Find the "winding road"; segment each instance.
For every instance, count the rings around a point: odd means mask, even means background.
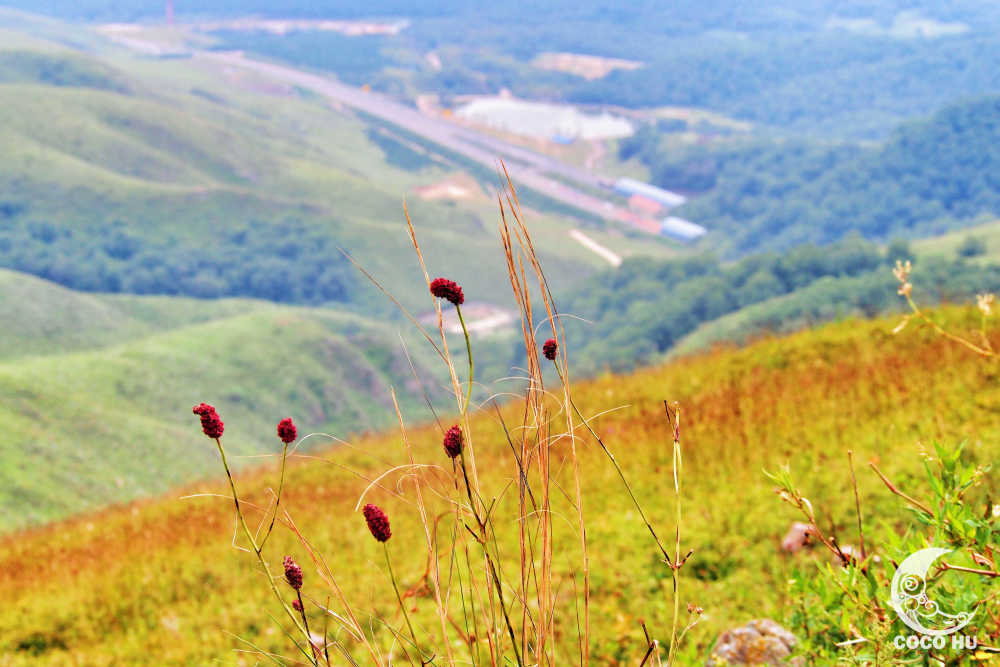
[[[366,91],[330,78],[284,66],[252,59],[239,52],[196,51],[193,55],[195,59],[251,70],[275,79],[310,90],[351,108],[366,113],[411,132],[493,170],[499,167],[498,157],[503,159],[516,186],[533,190],[549,198],[604,220],[632,225],[633,214],[612,202],[583,191],[565,181],[596,190],[608,188],[610,181],[586,170],[445,120],[428,116],[379,93]]]

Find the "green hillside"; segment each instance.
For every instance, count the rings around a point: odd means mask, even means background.
[[[986,224],[971,231],[921,239],[911,244],[898,240],[884,247],[854,236],[827,246],[799,245],[781,254],[760,252],[731,263],[709,254],[665,261],[637,258],[627,260],[616,270],[594,275],[565,293],[561,309],[583,320],[566,320],[567,337],[580,349],[579,367],[590,374],[605,369],[620,371],[661,359],[664,355],[677,356],[703,350],[717,343],[741,343],[766,334],[785,334],[846,317],[871,317],[905,308],[890,270],[896,260],[913,260],[924,300],[929,303],[967,302],[979,293],[1000,291],[1000,276],[995,225]],[[979,240],[970,256],[968,237]]]
[[[404,302],[424,295],[408,278],[417,267],[405,230],[401,203],[405,197],[422,238],[428,264],[463,280],[487,301],[507,296],[503,264],[496,257],[494,178],[480,176],[482,191],[466,199],[423,201],[413,189],[453,177],[465,168],[447,156],[424,152],[417,161],[403,139],[315,96],[253,74],[194,59],[140,58],[78,27],[0,12],[0,29],[44,27],[48,39],[61,25],[67,39],[83,32],[92,43],[87,52],[70,50],[54,41],[0,43],[0,212],[0,266],[27,272],[79,290],[216,297],[250,297],[301,304],[335,303],[368,313],[380,311],[382,301],[338,250],[346,249],[383,281],[399,286]],[[573,279],[607,265],[604,260],[566,236],[579,222],[542,211],[530,214],[540,231],[536,239],[554,280]],[[587,233],[617,252],[668,256],[669,245],[640,243],[614,231],[592,227]]]
[[[333,310],[286,307],[246,300],[210,301],[156,297],[127,297],[81,294],[23,275],[0,270],[0,337],[4,342],[0,366],[0,429],[6,434],[0,446],[0,503],[6,510],[0,522],[0,532],[156,493],[214,472],[214,459],[205,452],[193,456],[195,437],[186,426],[191,406],[203,400],[224,401],[235,419],[227,430],[240,455],[273,452],[272,423],[286,414],[297,414],[305,432],[329,432],[342,436],[387,425],[392,417],[389,386],[395,386],[403,405],[413,409],[424,404],[400,344],[396,326]],[[425,369],[426,353],[408,337],[411,356],[434,397],[433,374]],[[323,437],[311,444],[331,442]]]
[[[519,97],[568,100],[576,103],[641,108],[675,106],[706,108],[786,132],[853,138],[882,138],[899,122],[961,98],[996,90],[1000,84],[997,50],[1000,15],[992,3],[958,0],[946,3],[923,0],[812,1],[780,0],[748,4],[722,0],[707,2],[633,3],[626,11],[609,10],[603,3],[550,0],[525,6],[448,0],[415,4],[391,0],[355,6],[340,2],[284,2],[213,0],[189,9],[178,6],[180,21],[193,15],[368,19],[372,17],[406,18],[409,25],[396,35],[366,35],[360,42],[329,31],[298,30],[278,35],[220,30],[224,48],[243,49],[309,67],[334,71],[398,95],[432,90],[446,97],[496,93],[505,88]],[[160,6],[107,0],[81,2],[13,0],[26,8],[90,21],[160,20]],[[544,52],[567,52],[632,60],[645,65],[590,79],[534,66],[535,57]],[[433,50],[440,66],[432,66],[423,56]]]
[[[341,435],[385,426],[393,421],[388,388],[395,385],[404,407],[426,414],[420,385],[414,381],[397,337],[401,329],[433,401],[441,397],[442,377],[427,370],[433,353],[399,314],[379,321],[333,309],[294,307],[247,299],[208,300],[81,293],[23,274],[0,270],[0,393],[11,398],[0,407],[0,427],[10,436],[0,449],[3,503],[18,510],[0,522],[0,532],[151,494],[210,473],[213,458],[185,456],[194,436],[184,428],[188,405],[204,400],[223,402],[242,426],[230,432],[242,455],[273,451],[269,424],[287,412],[305,416],[303,428]],[[784,256],[759,255],[728,265],[706,256],[665,262],[630,260],[617,271],[600,274],[566,294],[561,306],[568,338],[576,349],[575,373],[580,376],[695,352],[717,343],[738,343],[766,333],[784,333],[833,319],[893,311],[900,306],[889,270],[889,259],[914,256],[925,300],[967,299],[978,292],[1000,288],[1000,269],[996,265],[923,253],[934,241],[921,242],[915,255],[899,243],[886,251],[856,238],[826,249],[804,246]],[[490,383],[525,365],[523,346],[506,335],[477,343],[477,377],[483,384],[482,397],[502,386]]]
[[[998,424],[992,409],[998,396],[995,369],[965,349],[916,325],[894,338],[895,317],[871,322],[857,319],[738,350],[728,350],[573,386],[575,399],[615,454],[651,521],[672,547],[675,505],[671,487],[671,446],[660,403],[665,396],[679,400],[685,412],[682,545],[695,551],[681,578],[681,610],[688,601],[705,609],[704,616],[685,638],[677,665],[703,664],[718,634],[754,618],[774,618],[800,637],[809,664],[827,665],[867,648],[852,644],[815,656],[818,647],[850,637],[840,590],[831,585],[832,616],[823,616],[824,601],[798,592],[794,581],[828,581],[830,557],[820,546],[782,555],[778,543],[798,514],[782,504],[760,469],[775,470],[787,462],[820,515],[819,523],[845,545],[859,543],[847,449],[853,449],[868,548],[886,563],[902,557],[898,534],[929,532],[863,463],[872,460],[907,493],[926,501],[934,497],[923,471],[929,443],[966,443],[963,464],[985,466],[997,460]],[[120,664],[242,664],[246,642],[296,660],[278,619],[285,620],[251,554],[233,548],[232,501],[223,496],[179,500],[192,493],[226,494],[226,480],[219,472],[203,484],[174,491],[161,499],[90,514],[0,540],[0,649],[11,665]],[[436,427],[407,427],[415,461],[429,472],[415,476],[405,465],[411,460],[397,430],[356,441],[357,449],[324,452],[322,460],[297,461],[290,469],[283,503],[312,547],[320,551],[352,608],[388,661],[407,663],[386,625],[403,627],[380,545],[372,540],[355,505],[372,479],[400,465],[364,498],[385,508],[392,520],[392,562],[401,590],[421,590],[428,561],[413,481],[419,479],[431,517],[440,513],[441,572],[448,573],[453,505],[461,502]],[[655,638],[670,637],[671,577],[607,458],[581,428],[577,433],[591,567],[592,665],[640,665],[645,649],[641,619]],[[577,608],[582,608],[579,540],[574,526],[573,465],[566,437],[554,447],[555,583],[561,593],[556,664],[577,664]],[[496,498],[497,536],[509,580],[517,584],[518,520],[515,462],[495,415],[487,410],[472,421],[484,498]],[[288,553],[302,564],[311,627],[324,627],[319,604],[345,614],[304,545],[282,524],[266,547],[273,572]],[[185,447],[161,454],[155,465],[164,465],[171,453],[218,464],[217,453],[189,412],[186,389],[168,401],[178,414],[172,435]],[[238,402],[217,401],[227,427],[226,448],[272,434],[273,420],[266,423]],[[433,593],[420,592],[406,600],[420,639],[440,648]],[[238,475],[243,501],[263,507],[278,479],[273,465],[260,473]],[[984,477],[968,503],[978,514],[996,500],[996,477]],[[933,313],[958,332],[977,325],[974,307]],[[347,632],[339,634],[359,664],[372,664]],[[467,655],[462,631],[447,627],[459,659]],[[520,427],[524,406],[515,401],[506,412],[509,423]],[[452,585],[454,617],[461,623],[463,614],[456,576]],[[469,543],[469,562],[482,574],[475,543]],[[205,381],[199,398],[210,398],[219,384]],[[878,631],[891,635],[903,631],[899,621]],[[284,376],[291,382],[305,379],[297,367]],[[255,526],[266,514],[254,509],[248,519]],[[980,625],[981,644],[996,625]],[[489,664],[487,647],[481,646],[481,664]],[[453,560],[468,578],[466,560]],[[559,414],[554,398],[545,408]]]
[[[89,294],[71,290],[27,274],[0,269],[0,331],[4,344],[0,351],[0,362],[27,356],[62,354],[66,352],[103,347],[136,339],[182,326],[273,308],[265,302],[238,299],[206,300],[177,297],[141,297],[129,295]]]
[[[620,158],[639,158],[650,170],[653,183],[695,194],[678,214],[710,227],[705,243],[733,257],[763,250],[784,250],[802,243],[831,243],[854,231],[874,241],[935,235],[973,225],[996,216],[1000,208],[1000,150],[1000,97],[994,96],[959,100],[925,118],[897,126],[888,139],[878,144],[832,143],[813,138],[796,140],[768,137],[718,137],[704,145],[686,144],[665,126],[648,126],[620,145]]]

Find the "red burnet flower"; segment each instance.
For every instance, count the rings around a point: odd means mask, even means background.
[[[448,456],[453,459],[457,457],[461,454],[463,445],[463,437],[461,429],[458,425],[454,425],[446,431],[443,441],[443,446]]]
[[[224,429],[224,424],[213,406],[205,403],[201,403],[192,409],[193,413],[199,415],[203,432],[210,438],[217,439],[222,436]]]
[[[303,576],[301,568],[290,556],[286,556],[283,561],[286,580],[291,587],[296,590],[301,589],[303,582]]]
[[[298,599],[296,599],[292,601],[291,605],[293,609],[301,613],[303,609],[302,605]]]
[[[444,299],[450,302],[454,305],[458,306],[464,303],[464,296],[462,288],[454,281],[441,277],[432,281],[430,285],[430,291],[433,296]]]
[[[363,509],[363,513],[370,531],[374,538],[380,542],[386,542],[391,536],[390,524],[386,513],[380,508],[373,504],[366,504]]]
[[[289,416],[279,421],[277,428],[277,434],[279,438],[283,443],[288,444],[296,440],[297,436],[297,430],[292,419]]]
[[[551,338],[544,342],[542,349],[544,357],[549,360],[554,361],[556,358],[558,347],[557,339]]]

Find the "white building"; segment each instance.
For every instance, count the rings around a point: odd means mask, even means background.
[[[629,178],[621,178],[616,181],[613,188],[619,193],[628,196],[635,194],[657,201],[670,208],[674,208],[683,204],[686,202],[686,197],[677,193]]]
[[[661,234],[677,238],[686,241],[694,241],[707,233],[707,228],[682,218],[674,216],[670,216],[663,219],[661,223]]]

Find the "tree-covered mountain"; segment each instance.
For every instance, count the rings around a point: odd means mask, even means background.
[[[883,248],[855,236],[827,246],[802,245],[782,253],[761,253],[729,264],[709,255],[671,261],[627,260],[617,271],[595,275],[573,289],[560,303],[568,335],[576,350],[574,362],[584,374],[609,369],[619,371],[654,361],[669,352],[691,352],[719,342],[740,342],[767,333],[785,333],[841,317],[856,315],[869,317],[903,308],[890,268],[898,260],[915,260],[922,300],[929,303],[967,301],[980,293],[1000,290],[1000,263],[971,261],[960,252],[945,257],[932,252],[915,254],[906,242],[897,241]]]
[[[855,230],[867,238],[884,241],[895,236],[915,238],[971,224],[978,216],[1000,213],[1000,97],[989,97],[953,105],[924,120],[903,124],[883,143],[872,147],[799,141],[747,139],[721,140],[714,145],[680,148],[650,125],[621,146],[623,157],[636,157],[648,165],[655,183],[696,194],[679,213],[716,231],[713,245],[731,256],[766,249],[785,249],[801,243],[830,243]]]
[[[364,19],[375,17],[405,18],[410,23],[399,35],[357,38],[345,50],[341,34],[297,30],[281,36],[247,33],[225,35],[223,44],[314,67],[365,72],[367,83],[406,98],[430,89],[448,96],[495,92],[506,88],[523,97],[631,107],[682,106],[704,107],[785,131],[841,137],[882,138],[898,121],[914,117],[959,98],[1000,90],[1000,9],[989,3],[879,0],[875,2],[801,2],[778,0],[757,3],[709,2],[640,2],[614,9],[600,3],[571,3],[561,0],[530,4],[487,4],[458,0],[414,4],[397,0],[352,5],[338,2],[282,2],[215,0],[194,4],[175,2],[179,20],[241,16]],[[10,5],[83,21],[151,21],[163,18],[163,4],[146,0],[87,0],[83,2],[8,0]],[[636,60],[644,67],[617,71],[595,81],[532,67],[533,58],[548,50]],[[423,55],[434,50],[441,68],[431,67]]]

